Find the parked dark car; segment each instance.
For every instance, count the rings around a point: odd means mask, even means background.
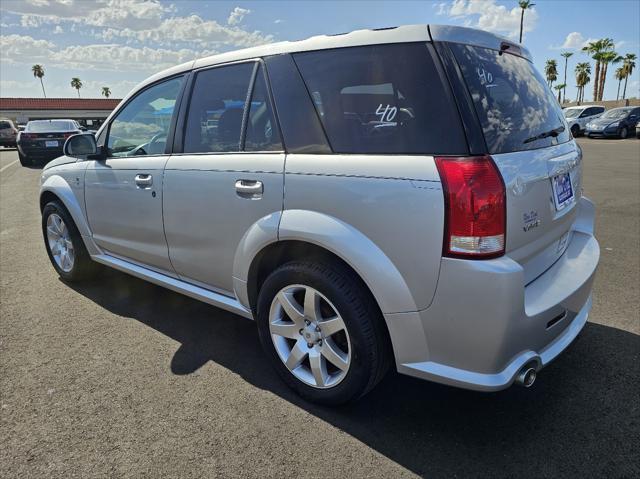
[[[0,146],[9,147],[15,147],[18,131],[12,121],[8,119],[0,119]]]
[[[640,107],[623,107],[612,109],[607,111],[598,118],[590,122],[586,126],[586,135],[591,138],[594,137],[615,137],[624,139],[633,131],[640,118]]]
[[[83,129],[76,121],[67,119],[56,119],[52,120],[39,120],[29,121],[23,131],[19,132],[17,140],[18,153],[20,162],[24,167],[38,161],[48,161],[63,155],[63,147],[67,138],[75,134],[81,133]]]

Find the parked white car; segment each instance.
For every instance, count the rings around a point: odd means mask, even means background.
[[[574,137],[584,134],[587,122],[599,117],[604,112],[605,108],[601,106],[593,105],[580,105],[582,106],[569,107],[564,110],[565,118]]]

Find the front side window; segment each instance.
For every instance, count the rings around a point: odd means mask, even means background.
[[[465,154],[469,152],[456,107],[452,101],[448,86],[444,84],[433,60],[433,46],[423,43],[407,43],[364,46],[298,53],[293,56],[306,84],[334,152],[343,153]]]
[[[225,66],[202,71],[197,74],[190,101],[184,138],[184,153],[235,152],[240,151],[240,144],[245,105],[247,100],[249,87],[255,63],[245,63],[236,65]]]
[[[117,115],[110,125],[108,136],[108,156],[115,157],[154,155],[165,154],[168,133],[174,112],[175,105],[183,79],[179,77],[157,84],[145,90],[128,103]]]

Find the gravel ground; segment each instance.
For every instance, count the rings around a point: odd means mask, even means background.
[[[597,229],[602,251],[592,315],[580,338],[555,362],[543,371],[532,389],[514,388],[493,395],[469,392],[390,374],[373,392],[355,405],[334,410],[306,404],[288,391],[264,361],[253,322],[116,272],[106,270],[101,279],[75,287],[58,280],[42,246],[37,201],[39,170],[19,167],[15,151],[0,151],[0,193],[0,477],[292,477],[556,477],[560,476],[639,477],[640,367],[640,140],[580,140],[585,152],[585,193],[598,203]]]

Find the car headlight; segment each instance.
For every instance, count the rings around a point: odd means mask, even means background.
[[[617,122],[614,122],[608,125],[607,128],[617,127],[619,125],[619,121],[615,121]]]

